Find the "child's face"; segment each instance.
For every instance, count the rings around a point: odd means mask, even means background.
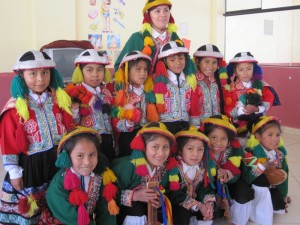
[[[82,70],[83,75],[85,83],[94,88],[100,85],[104,78],[105,70],[104,66],[103,65],[93,64],[87,64]]]
[[[218,67],[218,60],[216,58],[210,57],[204,57],[199,63],[200,72],[204,74],[204,75],[208,77],[213,76],[216,71],[217,71]]]
[[[185,59],[185,55],[182,53],[174,55],[172,55],[167,57],[166,60],[166,64],[168,69],[172,72],[176,74],[179,74],[184,70],[186,62]]]
[[[190,139],[184,146],[182,150],[182,158],[185,163],[191,166],[193,166],[199,164],[202,159],[204,152],[204,145],[202,141],[198,139]]]
[[[150,16],[152,24],[151,24],[154,29],[160,33],[165,31],[167,26],[169,22],[170,16],[171,15],[169,7],[165,5],[161,5],[150,11]]]
[[[224,151],[227,147],[229,143],[228,135],[227,135],[226,131],[222,128],[216,128],[210,132],[208,136],[210,140],[211,151],[215,154],[218,154]]]
[[[137,64],[135,64],[130,68],[129,73],[129,83],[133,85],[137,85],[138,86],[144,84],[145,80],[146,81],[148,74],[148,68],[147,64],[144,60],[140,60]]]
[[[280,140],[281,134],[280,128],[276,126],[272,126],[267,129],[261,134],[258,134],[258,133],[255,135],[257,139],[264,148],[269,151],[276,149],[279,147]]]
[[[166,137],[162,136],[158,136],[155,140],[150,141],[146,144],[146,148],[145,153],[146,159],[151,168],[154,169],[155,167],[162,166],[166,160],[167,160],[170,153],[170,145],[169,141]]]
[[[87,176],[90,175],[97,165],[98,161],[98,155],[96,147],[92,141],[85,139],[81,139],[81,140],[77,142],[77,143],[70,154],[70,156],[72,163],[72,168],[78,173],[83,176]]]
[[[50,69],[28,69],[23,71],[23,77],[26,84],[29,89],[36,93],[40,93],[44,92],[49,85],[50,83],[51,74]]]
[[[253,63],[239,63],[236,65],[235,72],[235,73],[239,79],[243,82],[247,82],[250,81],[253,75],[253,71],[254,65]]]

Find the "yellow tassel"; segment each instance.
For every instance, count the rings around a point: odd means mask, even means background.
[[[18,97],[16,101],[16,108],[17,112],[21,118],[22,118],[26,121],[28,120],[30,116],[29,117],[29,112],[27,102],[26,100],[19,97]]]
[[[194,91],[195,91],[197,83],[197,82],[196,78],[194,74],[190,75],[187,76],[187,81],[189,85],[193,90]]]
[[[119,208],[116,203],[114,199],[112,199],[112,200],[108,202],[108,210],[110,214],[111,215],[115,215],[119,214]]]
[[[146,36],[144,40],[144,46],[154,46],[155,45],[151,37],[147,36]]]
[[[279,147],[283,147],[284,146],[284,142],[281,136],[280,139]]]
[[[116,83],[124,83],[125,80],[124,79],[125,74],[124,76],[124,70],[121,68],[117,70],[115,74],[115,77],[114,78]]]
[[[237,167],[240,167],[240,165],[242,157],[240,156],[233,156],[228,158],[231,163]]]
[[[147,30],[151,35],[152,31],[152,26],[148,23],[144,23],[142,26],[142,32],[146,31]]]
[[[117,116],[118,118],[122,118],[123,116],[124,108],[122,107],[118,107],[118,112]]]
[[[58,106],[63,109],[69,114],[72,115],[72,113],[70,109],[71,107],[71,99],[70,97],[62,88],[58,87],[56,91],[56,95]]]
[[[154,83],[151,75],[148,75],[146,80],[144,84],[144,90],[147,92],[152,91],[154,86]]]
[[[179,179],[178,175],[169,175],[169,180],[170,182],[174,182],[179,181]]]
[[[132,159],[131,162],[132,163],[137,166],[144,165],[148,164],[146,163],[148,162],[144,159],[146,158],[138,158],[136,159]]]
[[[174,41],[180,44],[180,45],[184,46],[184,44],[182,40],[178,39]]]
[[[227,79],[228,77],[227,73],[223,72],[224,73],[220,73],[220,79]]]
[[[259,145],[259,141],[257,140],[253,134],[252,133],[246,144],[246,147],[253,149],[255,146]]]
[[[28,202],[30,206],[30,208],[28,212],[28,214],[30,217],[34,215],[35,212],[38,208],[37,202],[36,201],[32,195],[29,195],[28,198]]]
[[[177,31],[178,29],[176,25],[172,23],[173,24],[169,24],[167,28],[168,28],[168,33],[178,32]]]
[[[226,84],[225,86],[224,84],[224,89],[228,91],[230,91],[230,85]]]
[[[109,69],[106,68],[105,71],[104,77],[104,81],[105,83],[109,83],[112,79],[111,73],[110,73]]]
[[[125,63],[125,78],[124,89],[127,90],[128,88],[127,89],[128,81],[129,81],[128,78],[129,75],[128,74],[129,70],[128,72],[129,68],[128,70],[128,63],[129,65],[128,61],[126,62]]]
[[[216,168],[211,168],[210,171],[212,176],[216,176]]]
[[[103,178],[103,184],[106,185],[109,183],[114,182],[118,181],[117,180],[117,178],[112,170],[107,167],[105,171],[104,171],[102,175],[103,176],[102,180]]]
[[[162,94],[155,94],[156,98],[156,103],[159,104],[164,104],[164,95]]]
[[[258,158],[257,161],[257,163],[265,163],[267,160],[267,158]]]
[[[76,84],[79,83],[83,82],[84,78],[83,80],[83,75],[81,70],[79,66],[80,65],[77,65],[73,73],[72,78],[72,82]]]

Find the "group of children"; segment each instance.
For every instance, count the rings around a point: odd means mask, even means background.
[[[229,223],[243,225],[250,219],[258,224],[272,225],[273,213],[284,213],[290,200],[287,195],[288,187],[288,168],[285,149],[280,136],[281,130],[278,118],[264,115],[271,106],[280,104],[276,91],[262,80],[262,72],[257,60],[248,52],[237,53],[227,66],[222,54],[216,46],[209,44],[199,47],[190,59],[188,50],[175,33],[161,41],[151,42],[149,27],[145,26],[143,39],[139,39],[144,49],[129,51],[121,55],[113,77],[106,67],[109,63],[107,55],[92,49],[85,50],[74,60],[75,67],[71,82],[64,87],[60,74],[55,68],[55,64],[46,53],[37,51],[26,52],[17,61],[14,68],[16,74],[11,85],[11,97],[0,114],[0,141],[4,168],[7,173],[3,182],[0,209],[0,224],[99,224],[112,225],[117,224],[132,225],[161,224],[188,225],[212,224],[214,219],[225,215]],[[166,0],[157,2],[149,0],[143,11],[145,24],[161,10],[169,15],[171,4]],[[155,44],[156,52],[150,51]],[[149,9],[151,18],[146,17]]]

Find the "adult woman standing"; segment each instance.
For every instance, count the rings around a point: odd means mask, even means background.
[[[133,33],[126,43],[121,52],[118,58],[115,63],[114,68],[116,72],[119,67],[119,65],[125,54],[134,50],[138,50],[152,58],[152,67],[154,70],[159,52],[160,47],[167,42],[173,40],[180,40],[176,32],[176,28],[177,29],[170,11],[173,4],[168,0],[147,0],[142,12],[144,16],[142,30],[137,32]],[[153,72],[152,70],[150,74]]]

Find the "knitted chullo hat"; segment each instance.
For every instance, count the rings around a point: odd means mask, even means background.
[[[259,141],[255,138],[255,133],[256,133],[265,126],[271,123],[276,121],[279,125],[280,123],[280,122],[278,118],[274,116],[261,116],[253,125],[251,132],[251,135],[247,142],[246,146],[249,148],[256,148],[260,146],[260,145]],[[282,138],[280,138],[279,148],[281,148],[285,150],[283,152],[287,152],[286,151],[284,148],[284,144]]]
[[[156,98],[156,105],[159,113],[163,113],[164,111],[164,95],[167,91],[166,84],[167,86],[168,80],[168,75],[166,66],[164,62],[164,59],[169,56],[177,54],[182,53],[186,55],[186,64],[183,72],[186,76],[187,82],[189,85],[193,90],[193,92],[196,88],[197,83],[195,75],[195,70],[196,72],[195,66],[191,59],[189,57],[188,53],[188,49],[186,48],[180,43],[176,41],[170,41],[163,45],[160,50],[160,54],[158,56],[159,61],[158,62],[156,66],[156,72],[154,76],[154,91]]]
[[[128,93],[129,77],[129,62],[134,60],[143,59],[149,62],[149,65],[151,65],[151,58],[147,55],[144,54],[139,51],[133,51],[126,54],[123,58],[118,69],[115,74],[115,90],[116,92],[115,103],[117,107],[112,109],[112,117],[117,117],[120,119],[124,119],[129,120],[133,122],[140,122],[142,114],[141,110],[137,108],[133,109],[124,109],[123,107],[128,103],[129,99]],[[153,82],[152,77],[148,74],[147,78],[144,84],[145,98],[147,103],[147,117],[148,121],[156,121],[160,118],[157,117],[153,118],[153,113],[149,113],[149,109],[155,107],[154,102],[155,104],[155,96],[153,92]]]
[[[219,50],[217,46],[211,44],[207,44],[198,48],[196,52],[193,55],[195,63],[198,57],[199,58],[210,57],[218,59],[218,67],[219,67],[218,71],[219,77],[222,87],[226,88],[224,89],[226,90],[230,90],[230,86],[227,84],[229,83],[228,80],[229,79],[227,74],[226,65],[227,65],[224,59],[224,57],[222,53]]]
[[[28,103],[26,99],[29,93],[29,90],[21,74],[23,70],[34,69],[50,69],[51,73],[49,88],[55,91],[56,99],[58,106],[70,114],[72,114],[70,110],[71,104],[71,99],[68,95],[63,89],[63,81],[59,72],[55,68],[55,63],[45,52],[33,51],[28,51],[20,56],[13,68],[14,72],[18,74],[13,78],[10,89],[11,91],[12,97],[16,99],[16,106],[17,112],[21,118],[27,121],[29,117]]]
[[[210,144],[209,138],[204,134],[198,130],[195,126],[189,126],[191,127],[187,130],[183,130],[175,134],[176,141],[177,140],[181,138],[193,138],[201,140],[204,144],[205,150],[204,149],[205,170],[206,168],[204,179],[204,185],[207,186],[209,182],[210,184],[214,189],[213,179],[211,178],[216,175],[216,169],[212,160],[211,159],[209,148]]]
[[[97,131],[87,127],[77,126],[77,127],[64,135],[60,142],[57,150],[58,154],[58,157],[55,164],[58,168],[66,168],[63,185],[66,190],[70,191],[68,199],[71,204],[78,206],[78,224],[89,224],[90,220],[89,216],[84,204],[87,202],[88,198],[87,193],[81,189],[81,185],[78,176],[71,171],[72,163],[69,153],[63,149],[66,143],[76,136],[82,134],[87,134],[87,133],[95,135],[100,141],[101,137]],[[111,215],[115,215],[119,213],[119,208],[117,205],[115,200],[117,195],[118,189],[114,183],[118,180],[113,172],[113,171],[108,168],[106,164],[101,166],[105,169],[104,170],[101,175],[102,177],[102,181],[104,186],[102,195],[106,200],[108,204],[108,210]],[[105,160],[102,161],[97,163],[101,163],[105,164]]]
[[[150,122],[142,127],[132,141],[130,145],[131,149],[133,150],[131,155],[132,159],[131,161],[136,167],[136,173],[140,176],[147,176],[149,173],[147,167],[147,161],[145,158],[145,149],[146,151],[145,141],[142,135],[145,134],[159,134],[164,136],[171,141],[172,145],[171,144],[171,149],[170,156],[167,163],[166,168],[169,172],[169,176],[170,188],[172,190],[179,190],[179,171],[177,167],[178,163],[176,159],[171,155],[176,152],[175,139],[174,135],[169,131],[163,123],[159,122]]]
[[[72,82],[76,84],[84,81],[82,72],[80,68],[80,65],[85,64],[96,64],[103,65],[105,66],[110,64],[106,52],[102,51],[98,51],[94,49],[88,49],[79,54],[80,55],[75,59],[74,63],[76,67],[73,73],[72,78]],[[108,83],[111,79],[111,75],[108,69],[106,67],[105,70],[104,82]]]
[[[235,151],[241,151],[241,146],[237,138],[236,139],[237,131],[233,124],[230,122],[228,117],[224,115],[216,115],[210,117],[203,120],[202,119],[200,130],[204,132],[207,136],[208,134],[208,130],[209,130],[213,127],[221,127],[223,128],[229,132],[233,138],[231,141],[229,138],[231,148]],[[241,160],[241,156],[233,156],[228,158],[231,163],[237,167],[241,166],[240,165]]]
[[[143,21],[142,32],[142,33],[144,37],[144,47],[142,51],[142,53],[143,53],[150,56],[152,55],[152,49],[155,45],[151,37],[152,32],[152,28],[151,24],[152,22],[150,17],[149,10],[155,7],[162,5],[167,5],[171,10],[172,4],[170,1],[166,0],[147,0],[142,12],[144,17]],[[170,16],[169,23],[167,28],[168,32],[173,36],[172,40],[178,39],[178,41],[181,41],[178,37],[176,33],[177,29],[174,19],[171,14]]]

